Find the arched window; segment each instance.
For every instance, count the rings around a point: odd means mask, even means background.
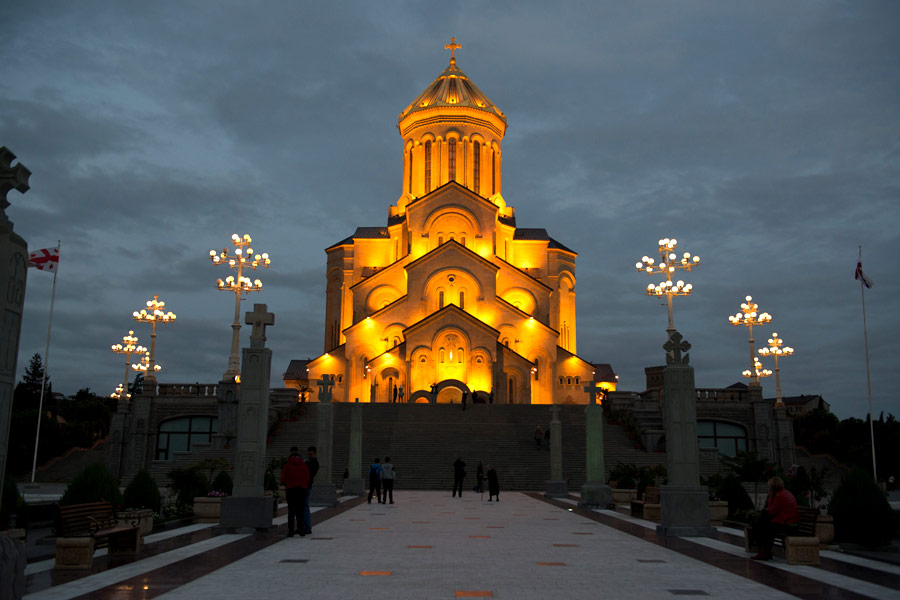
[[[218,428],[218,418],[213,416],[191,416],[171,419],[161,422],[158,428],[156,460],[171,460],[175,451],[191,451],[194,443],[210,443],[212,435]]]
[[[515,383],[513,377],[508,377],[508,401],[511,405],[515,403]]]
[[[572,383],[572,379],[571,377],[567,377],[567,385],[571,385]]]
[[[461,364],[463,361],[464,350],[461,348],[459,348],[458,351],[458,358],[457,362]]]
[[[440,363],[444,363],[445,361],[445,352],[444,348],[441,348],[439,351],[439,357]]]
[[[408,186],[408,190],[410,194],[412,194],[413,170],[413,156],[414,156],[412,147],[410,147],[409,152],[409,171],[408,178],[409,176]]]
[[[456,149],[457,141],[455,138],[451,138],[448,143],[448,157],[449,177],[450,182],[456,179]]]
[[[422,355],[419,360],[420,363],[426,363],[426,357],[423,355]]]
[[[460,243],[464,246],[466,245],[466,237],[462,235]]]
[[[574,379],[574,383],[577,385],[581,384],[580,383],[580,379],[577,375]]]
[[[559,379],[559,385],[562,386],[564,385],[565,379],[564,377],[560,376]]]
[[[438,245],[442,245],[444,241],[444,239],[442,235],[440,236],[438,236]]]
[[[460,309],[465,309],[465,292],[460,290],[459,295],[459,305]]]
[[[443,308],[444,306],[444,292],[440,290],[439,295],[439,308]]]
[[[396,336],[393,339],[393,347],[395,347],[399,345],[400,343],[400,338]]]
[[[717,421],[697,421],[697,434],[700,448],[717,448],[720,454],[728,456],[736,456],[738,451],[746,451],[747,447],[746,430],[739,425]]]
[[[483,359],[481,356],[477,356],[475,361],[477,365],[478,364],[483,364]]]
[[[432,143],[431,141],[426,141],[425,146],[425,193],[431,192],[431,185]]]
[[[473,146],[473,167],[474,189],[475,193],[480,193],[480,173],[481,143],[476,141]]]
[[[491,166],[491,191],[492,195],[496,194],[497,190],[496,181],[496,164],[498,159],[495,152],[492,153]]]

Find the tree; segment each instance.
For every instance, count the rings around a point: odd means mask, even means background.
[[[759,457],[757,453],[752,452],[739,451],[735,457],[722,456],[722,463],[729,469],[742,481],[754,482],[754,506],[758,498],[758,486],[759,482],[767,480],[775,471],[775,464],[764,458]]]
[[[16,387],[14,394],[14,410],[18,411],[21,410],[38,409],[40,401],[42,381],[44,377],[44,367],[41,355],[35,352],[26,368],[21,382]],[[44,399],[46,401],[52,398],[52,388],[49,375],[46,377]]]

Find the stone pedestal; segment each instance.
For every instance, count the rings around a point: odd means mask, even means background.
[[[708,489],[704,486],[665,485],[661,487],[661,522],[656,531],[666,536],[689,537],[715,537],[716,531],[709,523]]]
[[[363,495],[365,492],[365,481],[362,476],[362,408],[357,399],[351,408],[350,435],[349,462],[348,468],[349,476],[344,482],[343,495]]]
[[[225,497],[221,499],[219,519],[220,526],[226,530],[239,532],[251,532],[257,530],[266,530],[273,527],[273,497],[266,497],[261,495],[257,497]]]
[[[194,515],[198,522],[205,523],[214,523],[219,522],[221,513],[221,502],[224,497],[207,497],[195,497],[193,500],[193,509]]]
[[[579,506],[593,508],[605,508],[613,503],[612,496],[612,491],[609,485],[598,482],[586,482],[581,489],[581,497],[579,502]]]
[[[688,365],[690,344],[676,331],[672,330],[664,348],[667,352],[666,360],[667,364],[663,372],[665,407],[665,423],[669,485],[661,486],[661,523],[656,530],[666,536],[715,536],[715,529],[709,526],[708,488],[699,484],[699,464],[698,441],[696,430],[696,394],[693,368]]]
[[[558,406],[554,404],[551,409],[550,438],[551,479],[546,482],[546,489],[545,496],[551,498],[568,496],[568,491],[567,484],[563,478],[562,457],[561,423],[558,417]]]
[[[334,406],[329,402],[320,402],[317,411],[317,456],[320,467],[310,493],[310,506],[334,506],[338,505],[337,489],[333,482],[332,470]]]

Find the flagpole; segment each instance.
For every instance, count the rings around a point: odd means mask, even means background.
[[[49,349],[51,333],[57,275],[59,268],[59,263],[54,270],[48,326],[48,331],[46,341],[39,407],[35,444],[31,481],[33,484],[35,482],[36,466],[38,451],[40,428],[43,411],[42,407],[44,398],[47,373],[49,365]],[[58,239],[57,252],[57,256],[62,242]]]
[[[864,296],[865,282],[864,277],[860,277],[863,322],[864,326],[864,338],[867,382],[867,391],[869,411],[870,435],[872,451],[873,473],[873,478],[878,482],[877,475],[874,432],[871,391],[870,368],[868,348],[865,302]],[[859,247],[859,260],[861,264],[861,244]]]

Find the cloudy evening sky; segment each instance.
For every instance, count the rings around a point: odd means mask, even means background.
[[[227,368],[234,297],[215,290],[215,279],[226,274],[208,262],[209,249],[225,247],[232,232],[252,234],[256,251],[269,251],[273,267],[258,274],[266,287],[247,302],[267,303],[277,322],[268,332],[274,386],[292,358],[317,357],[324,345],[325,248],[363,226],[382,226],[401,192],[402,148],[396,115],[448,65],[444,43],[457,36],[459,66],[509,117],[504,153],[503,196],[516,209],[519,227],[545,227],[554,238],[577,251],[578,354],[589,361],[612,363],[623,389],[643,390],[643,368],[664,363],[666,309],[643,293],[649,280],[633,266],[665,236],[704,261],[686,280],[694,284],[694,296],[676,299],[675,325],[691,343],[698,387],[723,387],[740,380],[748,361],[747,331],[727,322],[748,293],[775,319],[758,333],[757,348],[775,330],[797,354],[780,362],[784,394],[822,394],[838,415],[864,417],[867,407],[860,286],[853,278],[858,245],[863,245],[863,266],[876,285],[866,293],[874,411],[900,413],[893,387],[898,373],[900,204],[900,4],[892,1],[683,1],[505,2],[37,2],[0,5],[0,139],[33,173],[28,194],[10,193],[7,214],[33,250],[62,244],[50,357],[54,390],[70,395],[83,386],[107,395],[121,379],[124,359],[108,350],[130,329],[149,344],[149,327],[132,321],[129,314],[157,293],[178,316],[176,323],[160,327],[157,348],[161,382],[215,382]],[[52,275],[30,270],[18,372],[45,343]],[[764,381],[765,396],[775,396],[774,377]]]

